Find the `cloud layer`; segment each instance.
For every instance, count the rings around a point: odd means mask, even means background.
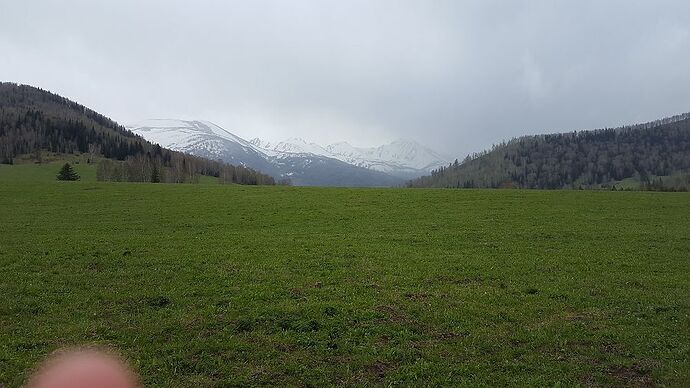
[[[454,157],[482,149],[494,143],[521,134],[601,127],[648,120],[690,110],[690,2],[682,1],[490,1],[317,0],[311,1],[203,1],[122,0],[118,2],[3,0],[0,33],[0,79],[35,85],[63,94],[125,123],[152,117],[209,119],[244,137],[258,136],[278,140],[292,135],[323,143],[346,140],[358,145],[371,145],[401,137],[415,139]]]

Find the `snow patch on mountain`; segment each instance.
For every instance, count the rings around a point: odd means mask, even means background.
[[[258,138],[254,138],[249,142],[254,146],[259,148],[268,154],[274,156],[288,156],[309,154],[330,157],[334,157],[325,148],[315,143],[310,143],[301,138],[290,138],[280,142],[275,143],[267,141],[264,141]]]
[[[345,142],[331,144],[325,147],[301,138],[290,138],[280,142],[269,142],[257,138],[247,141],[215,124],[207,121],[190,121],[171,119],[151,119],[126,126],[132,132],[164,147],[212,159],[220,159],[229,163],[249,166],[279,178],[288,177],[304,184],[353,185],[384,185],[427,174],[432,169],[448,164],[447,159],[431,150],[411,140],[399,140],[379,147],[367,148],[355,147]]]
[[[323,147],[315,143],[309,143],[300,138],[291,138],[281,142],[274,143],[256,138],[250,142],[265,152],[276,155],[287,154],[312,154],[337,159],[356,166],[397,175],[407,176],[416,174],[421,175],[439,167],[449,164],[447,158],[411,140],[397,140],[391,143],[377,147],[367,148],[355,147],[346,142],[336,143]]]
[[[190,121],[171,119],[151,119],[128,125],[127,124],[126,128],[152,142],[171,149],[181,151],[188,151],[192,149],[204,148],[212,154],[221,154],[224,146],[223,142],[218,140],[223,139],[235,143],[247,149],[254,149],[252,144],[209,121]]]
[[[399,169],[417,170],[427,172],[431,170],[448,164],[447,158],[426,147],[412,140],[397,140],[388,144],[377,147],[367,148],[355,147],[346,142],[335,143],[325,147],[330,153],[339,157],[346,162],[356,165],[381,171],[391,172],[392,170]]]

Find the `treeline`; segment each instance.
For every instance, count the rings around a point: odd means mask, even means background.
[[[678,192],[685,192],[690,191],[690,174],[675,174],[667,177],[649,177],[645,180],[641,182],[638,189],[645,191],[655,191]],[[614,190],[619,189],[614,186]]]
[[[8,83],[0,83],[0,160],[7,161],[19,155],[33,153],[38,150],[70,154],[96,152],[92,147],[97,147],[99,153],[108,158],[123,160],[128,156],[143,152],[145,141],[111,120],[85,107],[58,95],[33,87]]]
[[[448,166],[432,171],[431,175],[419,178],[409,182],[408,187],[496,188],[573,189],[596,188],[613,188],[616,181],[634,177],[647,190],[659,185],[658,179],[655,184],[652,178],[690,172],[690,113],[639,125],[609,129],[520,137],[493,147],[490,151],[470,155],[461,162],[456,161]]]
[[[96,173],[97,180],[100,181],[168,183],[198,183],[200,175],[217,177],[220,183],[236,183],[252,185],[275,185],[274,179],[268,175],[260,174],[253,170],[242,166],[235,166],[175,152],[171,153],[173,159],[167,162],[159,155],[153,155],[148,151],[146,154],[140,154],[129,156],[123,161],[104,159],[98,162]]]
[[[207,175],[217,177],[223,182],[246,184],[275,184],[272,177],[242,166],[234,166],[169,150],[153,144],[134,134],[112,120],[92,110],[58,95],[34,87],[3,82],[0,86],[0,163],[12,164],[15,158],[21,155],[32,155],[41,163],[41,155],[44,151],[63,154],[87,154],[91,160],[106,158],[112,161],[103,161],[99,167],[99,180],[151,182],[152,181],[182,183],[198,181],[198,175]]]

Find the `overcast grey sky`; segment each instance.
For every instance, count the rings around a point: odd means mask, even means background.
[[[62,94],[124,123],[149,118],[208,119],[245,138],[260,137],[278,141],[291,135],[322,143],[345,140],[361,147],[409,137],[454,157],[482,149],[500,140],[524,134],[592,128],[638,122],[690,111],[690,0],[461,1],[346,0],[220,1],[125,0],[109,1],[82,0],[0,0],[0,79],[34,85]]]

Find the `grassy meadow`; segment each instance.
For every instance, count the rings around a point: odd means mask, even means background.
[[[87,343],[107,344],[123,351],[150,387],[204,387],[269,384],[302,386],[351,385],[690,386],[690,195],[686,193],[408,189],[355,189],[111,183],[95,182],[95,171],[81,164],[75,167],[85,178],[79,182],[55,182],[57,166],[0,166],[0,386],[19,387],[37,361],[59,347]]]

